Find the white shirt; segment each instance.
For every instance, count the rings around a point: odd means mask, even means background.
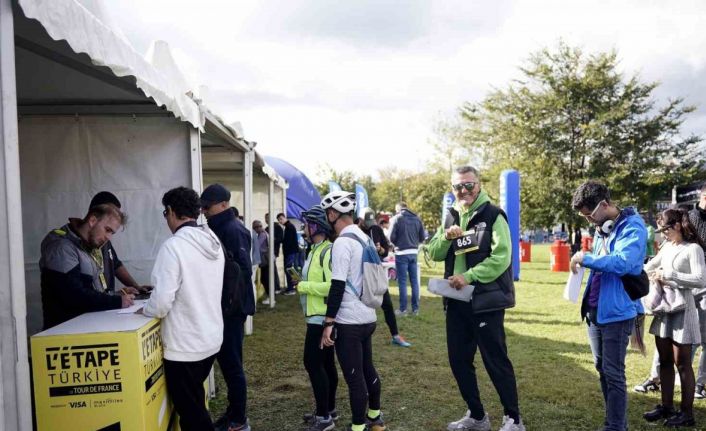
[[[353,224],[343,229],[333,245],[331,258],[332,280],[347,281],[351,283],[360,295],[363,281],[362,263],[363,248],[359,242],[353,239],[339,236],[348,233],[353,233],[363,241],[367,241],[368,237],[358,226]],[[336,323],[347,324],[364,324],[376,322],[377,318],[375,310],[365,305],[347,284],[336,319]]]

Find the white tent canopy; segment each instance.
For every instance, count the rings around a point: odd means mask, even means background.
[[[39,242],[48,231],[65,223],[68,216],[82,217],[93,194],[104,189],[116,193],[132,220],[125,230],[113,238],[120,257],[139,282],[146,283],[157,248],[169,234],[161,215],[161,195],[168,189],[183,184],[200,191],[206,178],[213,173],[207,153],[233,153],[235,162],[223,166],[222,172],[241,187],[242,211],[248,223],[253,217],[253,206],[260,208],[261,193],[267,193],[268,209],[273,212],[276,186],[284,197],[285,182],[265,164],[249,142],[186,93],[166,44],[156,44],[150,62],[137,53],[127,41],[75,0],[0,0],[0,141],[0,290],[0,429],[31,430],[31,418],[26,335],[36,332],[42,325],[38,273]]]

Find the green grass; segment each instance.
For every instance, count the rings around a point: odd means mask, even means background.
[[[578,306],[563,299],[561,294],[568,274],[549,272],[548,246],[534,246],[532,252],[533,262],[522,265],[520,282],[516,283],[517,306],[506,313],[507,344],[516,372],[522,416],[529,430],[597,430],[602,426],[604,408],[597,375],[594,368],[584,323],[580,322]],[[445,430],[447,421],[459,419],[466,409],[448,365],[444,317],[441,300],[423,289],[419,316],[398,319],[399,330],[414,346],[408,349],[392,346],[382,314],[378,312],[378,326],[374,339],[374,362],[382,380],[382,408],[390,431],[418,431]],[[301,430],[301,413],[313,411],[313,397],[302,361],[305,325],[297,297],[278,297],[277,309],[261,308],[254,320],[255,334],[245,339],[244,354],[249,386],[248,414],[255,431]],[[644,395],[634,393],[629,389],[642,381],[649,371],[653,349],[652,337],[647,333],[648,357],[630,350],[627,360],[630,430],[652,430],[640,416],[659,402],[656,394]],[[477,353],[475,361],[478,370],[481,396],[494,428],[498,428],[503,409]],[[341,375],[338,393],[338,408],[343,417],[335,429],[343,430],[350,419],[346,385]],[[224,410],[225,387],[219,375],[217,397],[210,405],[215,417]],[[706,401],[695,400],[695,413],[699,429],[706,429]],[[441,276],[441,263],[434,270],[424,269],[423,280]],[[397,288],[392,286],[393,302],[397,302]]]

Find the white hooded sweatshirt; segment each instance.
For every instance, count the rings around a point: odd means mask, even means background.
[[[158,253],[151,277],[151,282],[154,288],[150,298],[145,305],[143,311],[146,316],[161,318],[161,333],[165,359],[182,362],[193,362],[202,360],[218,352],[222,343],[223,331],[223,322],[221,305],[224,265],[224,255],[221,244],[216,235],[204,224],[198,227],[185,226],[181,228],[170,238],[163,243]]]

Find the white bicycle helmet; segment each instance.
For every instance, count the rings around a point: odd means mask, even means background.
[[[348,213],[355,210],[355,194],[345,191],[334,191],[327,194],[321,201],[321,205],[324,210],[331,208],[341,213]]]

